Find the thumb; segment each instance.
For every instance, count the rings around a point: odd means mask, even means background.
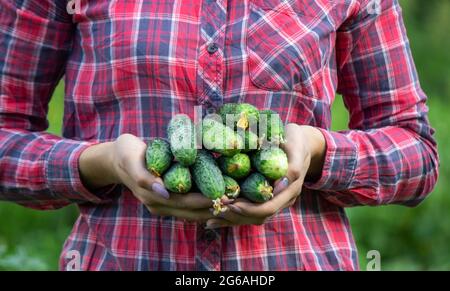
[[[170,198],[170,194],[169,193],[165,187],[163,182],[162,182],[161,178],[156,178],[151,185],[151,191],[152,191],[157,194],[166,199],[168,199]]]
[[[286,189],[289,185],[289,180],[286,176],[281,178],[276,181],[275,180],[273,194],[275,195],[281,192]]]
[[[139,161],[135,160],[136,161],[129,161],[128,166],[128,175],[135,181],[138,186],[154,193],[166,199],[170,199],[170,195],[165,187],[163,181],[160,177],[156,177],[149,172],[146,168],[144,163],[140,158]]]

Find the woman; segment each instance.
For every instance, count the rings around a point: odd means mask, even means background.
[[[358,270],[357,254],[344,206],[392,204],[417,205],[434,187],[438,174],[438,158],[432,129],[427,120],[426,97],[420,87],[397,0],[375,1],[283,0],[149,1],[140,0],[82,1],[78,13],[70,15],[64,1],[36,0],[0,1],[0,126],[0,198],[37,209],[53,209],[77,202],[81,213],[62,251],[60,269],[71,268],[71,254],[79,253],[82,270]],[[288,176],[277,183],[275,199],[263,204],[255,204],[242,200],[233,201],[221,217],[214,217],[209,210],[211,202],[196,192],[182,196],[166,192],[160,178],[154,177],[144,168],[145,139],[165,135],[167,123],[175,113],[185,113],[193,117],[195,105],[210,113],[227,102],[249,102],[260,108],[275,109],[287,124],[287,142],[284,148],[289,158]],[[45,133],[48,101],[55,86],[64,74],[66,87],[63,138]],[[330,132],[331,107],[336,91],[342,95],[350,115],[350,131]]]

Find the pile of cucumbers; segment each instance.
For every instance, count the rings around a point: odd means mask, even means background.
[[[147,169],[155,176],[162,177],[165,186],[170,192],[182,194],[195,191],[199,191],[214,202],[215,215],[225,210],[221,203],[223,196],[234,199],[241,196],[253,202],[261,203],[267,201],[273,197],[273,183],[287,174],[288,160],[286,154],[278,145],[285,142],[284,124],[277,113],[271,110],[259,110],[251,104],[243,103],[228,103],[221,107],[217,115],[207,115],[199,124],[194,124],[188,116],[183,114],[175,115],[170,121],[167,131],[167,139],[157,138],[150,140],[146,153],[146,161]]]

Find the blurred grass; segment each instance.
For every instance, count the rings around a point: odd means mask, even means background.
[[[408,208],[400,206],[366,207],[347,209],[353,229],[360,255],[361,268],[365,269],[367,263],[365,256],[368,250],[380,250],[382,270],[450,270],[450,251],[449,247],[450,235],[450,195],[446,194],[450,186],[450,151],[446,151],[450,146],[449,116],[447,106],[450,95],[450,54],[447,50],[450,46],[450,16],[450,1],[430,0],[426,2],[402,0],[402,4],[413,53],[423,88],[430,98],[430,120],[435,129],[440,151],[441,160],[440,179],[434,193],[417,208]],[[62,245],[70,230],[78,212],[74,206],[55,211],[42,212],[28,209],[9,203],[0,203],[0,270],[52,270],[57,269],[58,258]],[[50,106],[49,118],[50,126],[49,131],[60,135],[63,106],[63,88],[60,84],[56,90]],[[342,104],[342,100],[338,97],[333,107],[333,130],[347,129],[347,113]]]

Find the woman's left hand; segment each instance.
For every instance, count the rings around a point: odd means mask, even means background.
[[[309,126],[301,126],[291,123],[286,126],[286,143],[280,146],[287,154],[289,163],[287,175],[276,182],[274,190],[274,198],[264,203],[253,203],[245,199],[239,198],[232,204],[227,205],[228,210],[220,214],[220,217],[215,218],[208,220],[206,228],[210,229],[238,225],[260,225],[265,223],[267,219],[271,217],[283,209],[293,205],[300,194],[306,177],[311,180],[319,178],[322,170],[326,149],[326,143],[323,134],[316,128]]]

